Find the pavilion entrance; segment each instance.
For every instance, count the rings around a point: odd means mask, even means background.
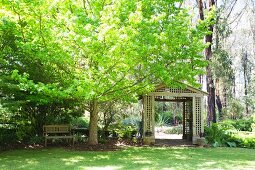
[[[158,139],[187,139],[191,140],[192,128],[192,110],[187,110],[189,109],[188,104],[192,104],[192,98],[181,99],[177,99],[168,97],[164,97],[162,98],[156,95],[155,100],[155,112],[155,138]]]
[[[143,121],[143,138],[144,144],[155,144],[155,101],[168,102],[181,102],[183,106],[183,131],[182,138],[185,139],[191,140],[193,144],[197,144],[197,140],[204,132],[204,127],[202,109],[202,100],[203,96],[207,95],[207,93],[198,89],[196,89],[190,86],[186,86],[186,88],[174,88],[168,87],[164,85],[159,85],[161,86],[157,86],[155,91],[143,96],[142,100],[143,104],[143,113],[142,117]]]

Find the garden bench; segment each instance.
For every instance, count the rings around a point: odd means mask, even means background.
[[[74,145],[74,135],[72,135],[71,131],[71,127],[68,125],[44,125],[43,128],[43,132],[45,139],[45,146],[47,146],[47,140],[50,139],[68,139],[66,140],[72,139],[72,145]]]

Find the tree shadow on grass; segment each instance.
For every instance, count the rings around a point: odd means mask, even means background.
[[[37,169],[126,169],[174,169],[178,170],[187,169],[191,170],[194,169],[255,169],[255,154],[254,150],[234,148],[172,148],[138,147],[133,147],[124,150],[104,152],[78,151],[69,151],[62,149],[52,149],[30,150],[22,150],[0,153],[0,169],[24,169],[28,170]]]

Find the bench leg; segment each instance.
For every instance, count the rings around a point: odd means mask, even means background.
[[[45,147],[47,147],[47,139],[45,137]]]

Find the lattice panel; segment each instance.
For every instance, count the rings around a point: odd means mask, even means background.
[[[196,135],[199,136],[201,132],[202,126],[202,113],[201,108],[202,104],[201,103],[201,99],[200,97],[196,97],[195,100],[195,108],[196,120],[195,124],[196,122]]]
[[[155,92],[164,92],[179,93],[197,93],[188,89],[176,88],[167,88],[163,87],[163,88],[156,89]]]
[[[145,122],[146,120],[145,124],[146,122],[146,127],[145,131],[148,131],[153,132],[152,122],[153,110],[152,111],[153,107],[153,97],[151,96],[146,96],[145,99],[146,97],[145,103],[146,101],[145,108],[146,106],[145,111],[145,115],[146,119]]]
[[[185,133],[186,135],[190,135],[191,133],[191,128],[190,130],[192,123],[192,103],[190,100],[189,102],[185,102]]]

